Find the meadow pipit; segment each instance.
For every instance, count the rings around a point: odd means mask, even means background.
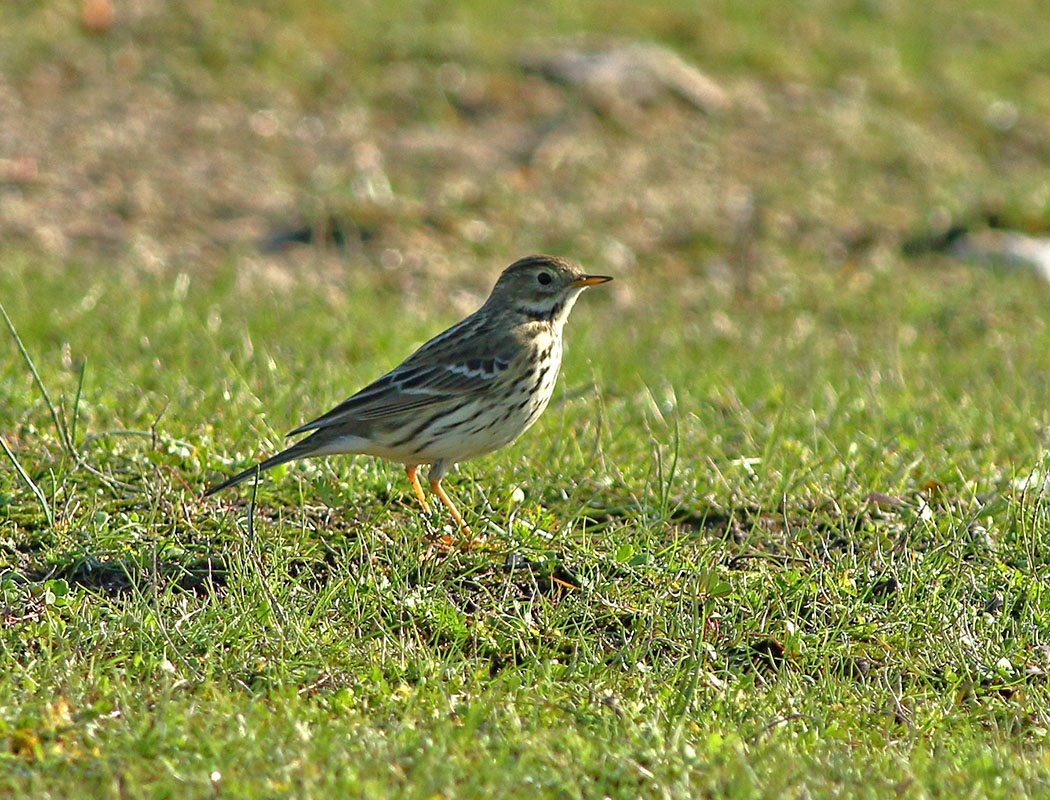
[[[208,489],[207,496],[290,460],[333,454],[367,454],[404,464],[416,497],[426,513],[431,512],[416,473],[419,465],[430,464],[429,485],[466,535],[470,531],[440,482],[454,464],[488,453],[512,442],[535,422],[550,400],[561,363],[563,327],[576,300],[585,288],[612,280],[606,276],[584,274],[576,265],[560,257],[536,255],[521,259],[505,269],[482,308],[423,345],[405,361],[322,416],[292,431],[289,436],[312,431],[310,437]]]

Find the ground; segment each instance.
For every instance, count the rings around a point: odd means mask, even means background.
[[[0,301],[6,313],[0,375],[0,791],[29,797],[656,796],[1042,797],[1048,790],[1050,460],[1048,285],[1008,264],[963,263],[938,245],[953,228],[991,224],[1039,235],[1050,223],[1050,89],[1044,67],[1050,22],[1023,3],[682,3],[390,3],[355,7],[302,0],[114,3],[65,2],[0,7]],[[286,431],[323,412],[480,303],[502,266],[531,251],[564,254],[617,281],[586,293],[569,321],[563,378],[545,417],[514,446],[465,465],[446,482],[485,544],[462,549],[443,510],[422,516],[399,466],[341,457],[278,469],[258,484],[202,500],[207,483],[278,449]],[[617,53],[631,42],[667,47],[720,89],[710,106],[662,89],[638,98],[557,78],[553,65],[568,52]]]

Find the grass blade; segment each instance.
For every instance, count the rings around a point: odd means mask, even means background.
[[[83,359],[81,363],[81,367],[79,372],[77,389],[72,411],[72,419],[70,429],[70,443],[73,448],[76,444],[76,439],[79,416],[80,404],[85,377],[87,360]]]
[[[52,510],[44,494],[31,478],[22,466],[15,455],[9,447],[4,438],[0,435],[0,446],[14,466],[16,470],[38,499],[50,527],[54,527],[54,518]]]
[[[59,437],[67,451],[72,457],[76,459],[76,452],[69,437],[66,427],[53,402],[47,389],[42,380],[30,355],[24,345],[13,323],[2,304],[0,304],[0,313],[13,337],[20,352],[29,369],[36,384],[42,395],[57,429]]]

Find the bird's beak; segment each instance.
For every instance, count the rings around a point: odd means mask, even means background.
[[[583,287],[593,286],[613,280],[612,276],[594,275],[584,275],[570,283],[572,286]]]

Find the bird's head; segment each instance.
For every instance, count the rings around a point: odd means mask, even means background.
[[[532,319],[548,321],[559,325],[564,323],[577,298],[585,288],[613,280],[608,276],[586,274],[569,260],[557,256],[533,255],[518,260],[505,269],[498,280],[486,304],[510,311]]]

